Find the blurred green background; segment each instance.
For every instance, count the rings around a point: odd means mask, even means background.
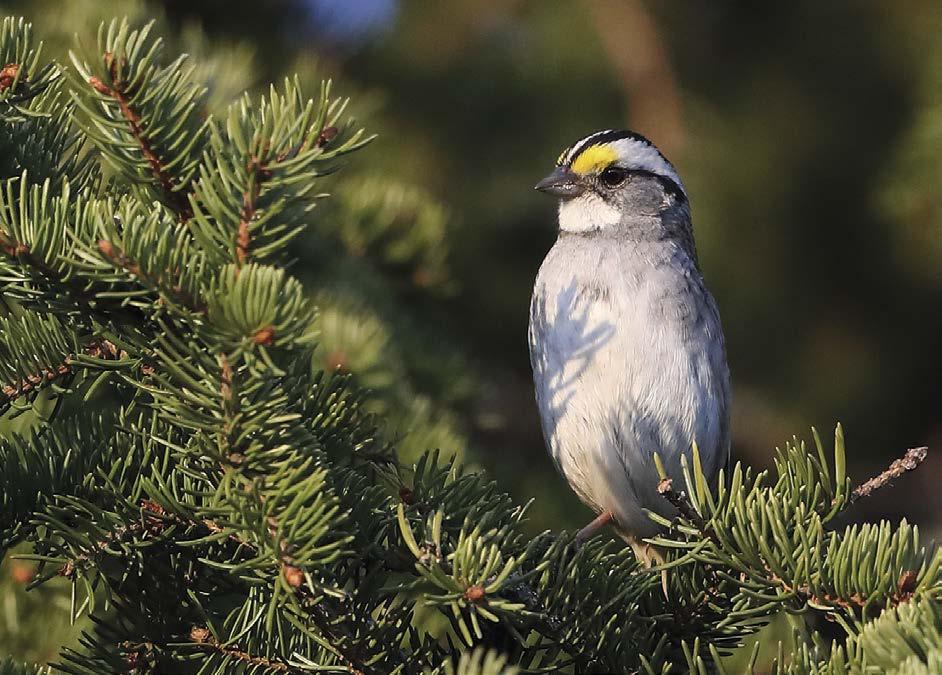
[[[99,20],[112,17],[157,18],[172,47],[189,51],[212,88],[214,105],[297,71],[307,83],[332,75],[363,123],[380,136],[337,180],[338,197],[314,212],[312,235],[299,243],[297,271],[322,301],[323,366],[344,368],[376,392],[373,409],[395,421],[391,435],[409,456],[435,444],[490,472],[521,501],[533,497],[532,529],[579,527],[591,516],[570,494],[544,453],[531,387],[525,326],[532,279],[555,234],[554,203],[531,189],[566,145],[595,129],[626,126],[649,136],[678,167],[690,194],[702,269],[721,307],[733,380],[733,457],[766,466],[774,446],[814,425],[828,434],[837,420],[845,423],[852,476],[862,481],[913,445],[930,445],[930,460],[903,484],[855,506],[859,519],[907,517],[937,538],[942,532],[942,330],[942,6],[937,0],[891,2],[673,3],[633,0],[101,0],[0,0],[0,9],[32,18],[50,53],[63,60],[76,31],[92,43]],[[356,186],[375,180],[394,181],[384,200],[360,205]],[[2,575],[24,574],[7,564]]]

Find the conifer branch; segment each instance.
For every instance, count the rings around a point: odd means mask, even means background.
[[[778,582],[787,593],[793,593],[804,602],[809,602],[820,607],[830,606],[834,609],[862,609],[868,606],[868,599],[857,594],[853,594],[845,598],[829,593],[816,593],[806,585],[801,585],[793,587],[775,575],[770,572],[770,578]],[[891,608],[910,600],[916,587],[918,576],[916,570],[902,570],[896,585],[895,593],[884,607]]]
[[[0,405],[5,406],[43,386],[73,373],[74,367],[73,356],[68,356],[61,363],[42,368],[33,373],[29,374],[17,383],[0,385],[0,392],[6,398]],[[107,340],[101,339],[95,339],[82,349],[83,354],[92,358],[104,360],[118,360],[122,356],[114,344]]]
[[[769,579],[777,584],[788,594],[793,594],[803,603],[812,603],[817,606],[846,609],[863,608],[867,604],[866,599],[855,595],[845,598],[838,597],[832,594],[816,594],[807,586],[803,585],[791,587],[786,581],[769,571]]]
[[[355,675],[382,675],[383,671],[363,663],[356,651],[347,648],[346,643],[353,638],[353,634],[337,625],[339,619],[348,619],[348,611],[337,609],[333,612],[326,607],[330,604],[329,598],[316,596],[305,582],[304,571],[293,564],[289,552],[283,548],[286,542],[282,542],[282,548],[275,553],[279,560],[280,572],[308,612],[306,616],[328,641],[327,645],[338,658],[345,663],[348,670]],[[234,373],[229,357],[223,354],[218,357],[220,368],[220,394],[223,404],[223,421],[220,443],[225,449],[226,457],[235,464],[241,463],[243,456],[239,448],[231,447],[230,436],[238,435],[236,427],[238,414],[236,398],[234,394]],[[248,558],[257,557],[261,552],[258,546],[231,533],[229,538],[238,542],[240,552]]]
[[[15,241],[0,228],[0,250],[15,262],[29,269],[41,278],[44,283],[60,290],[66,290],[73,300],[81,304],[86,310],[100,314],[105,307],[109,311],[115,311],[123,313],[134,312],[137,318],[141,317],[131,308],[122,306],[120,302],[96,297],[94,292],[89,290],[88,285],[81,279],[75,275],[60,270],[48,264],[39,256],[34,254],[26,244]]]
[[[302,673],[300,669],[293,668],[288,664],[280,660],[269,657],[254,655],[240,648],[234,644],[221,644],[214,639],[208,628],[201,626],[194,626],[190,632],[190,639],[192,643],[204,649],[217,652],[237,661],[245,667],[249,669],[259,666],[280,672],[291,673]]]
[[[18,398],[30,393],[42,384],[51,382],[56,379],[72,372],[71,367],[67,361],[58,365],[43,369],[34,374],[28,375],[20,382],[12,385],[10,384],[1,385],[0,390],[6,398],[6,403],[12,402]]]
[[[306,583],[303,571],[287,562],[282,551],[281,573],[294,590],[302,608],[306,610],[304,617],[310,620],[327,641],[326,647],[345,664],[345,668],[354,675],[384,675],[384,670],[364,662],[355,648],[350,648],[348,643],[357,636],[342,626],[352,618],[349,608],[335,607],[329,598],[315,595]],[[87,552],[67,559],[59,566],[57,575],[73,580],[77,570],[94,564],[98,554],[117,543],[141,536],[160,537],[170,525],[180,526],[194,534],[196,539],[227,531],[211,519],[194,519],[168,510],[153,500],[145,498],[139,501],[140,519],[130,524],[108,532],[105,537],[91,543]],[[225,540],[233,545],[235,559],[242,562],[257,558],[262,552],[259,546],[230,531]],[[239,655],[248,662],[259,664],[264,657],[252,656],[237,649],[229,655]],[[219,644],[212,645],[207,641],[200,643],[191,631],[191,641],[219,649]],[[184,546],[180,549],[190,554],[191,548]],[[286,672],[293,672],[286,664],[282,663]],[[171,546],[177,545],[175,540],[167,540]],[[196,628],[196,637],[204,635]]]
[[[134,193],[149,202],[157,198],[173,211],[178,222],[187,223],[194,213],[190,197],[193,176],[200,162],[211,122],[204,108],[206,90],[191,80],[193,68],[187,65],[185,57],[180,57],[166,65],[162,64],[163,41],[152,37],[153,22],[134,30],[125,22],[113,21],[100,31],[97,48],[91,53],[91,63],[84,61],[74,52],[70,54],[75,69],[69,73],[73,83],[72,98],[85,119],[77,119],[86,135],[99,149],[102,159],[117,170],[117,178],[130,185]]]
[[[727,502],[729,493],[712,496],[699,493],[696,505],[684,490],[676,491],[670,479],[664,478],[656,489],[677,510],[679,523],[695,529],[686,530],[691,552],[680,556],[702,563],[706,570],[741,587],[751,598],[780,603],[796,599],[803,605],[830,613],[844,611],[860,612],[872,607],[891,608],[910,600],[923,574],[932,580],[937,573],[932,565],[925,569],[925,552],[919,549],[914,532],[903,522],[897,532],[891,532],[887,526],[849,528],[843,533],[809,533],[797,549],[784,555],[805,558],[806,567],[798,569],[782,562],[768,543],[731,542],[745,534],[741,523],[755,517],[737,510]],[[803,514],[803,518],[816,517],[819,527],[835,504],[845,506],[858,497],[867,495],[908,471],[914,470],[926,457],[926,448],[911,449],[881,474],[869,480],[848,495],[849,487],[841,487],[844,461],[842,432],[838,427],[835,443],[836,478],[830,478],[818,437],[819,460],[816,465],[802,458],[803,449],[792,443],[776,461],[780,473],[778,485],[797,485],[791,472],[798,468],[806,472],[813,464],[826,494],[834,497],[820,499],[812,512],[791,511],[792,515]],[[860,556],[861,564],[871,564],[870,555],[892,556],[894,561],[888,568],[882,563],[880,575],[891,573],[895,564],[904,566],[895,583],[887,583],[885,579],[855,580],[831,560]],[[772,529],[794,538],[794,529],[802,526],[783,519],[785,505],[766,510],[781,496],[768,493],[760,478],[755,479],[753,491],[741,504],[760,504],[767,519],[782,518]],[[737,465],[733,473],[733,491],[744,488],[741,470]],[[686,474],[686,482],[691,493],[702,478],[696,474]],[[791,457],[806,463],[793,467],[786,463]],[[806,494],[814,492],[810,480],[801,490]],[[873,545],[879,545],[884,553],[873,553]],[[812,584],[802,582],[810,576],[816,581]],[[750,531],[748,537],[762,536]]]
[[[105,52],[104,57],[105,65],[110,72],[113,86],[109,86],[96,76],[88,77],[88,84],[96,91],[115,100],[124,119],[143,156],[148,164],[155,180],[160,185],[169,204],[171,204],[182,222],[186,222],[193,214],[186,194],[178,189],[174,178],[164,167],[153,147],[140,117],[132,106],[126,82],[119,79],[116,60],[111,52]]]
[[[41,47],[32,47],[32,25],[21,18],[3,17],[0,27],[0,99],[0,119],[4,122],[21,121],[43,115],[46,111],[37,109],[42,105],[41,95],[52,87],[58,78],[59,70],[53,63],[40,64]]]
[[[238,267],[243,266],[248,260],[251,237],[250,226],[256,215],[257,207],[256,203],[261,190],[261,181],[270,174],[260,163],[258,158],[252,157],[246,168],[248,175],[248,186],[243,194],[242,204],[236,242],[236,263]]]
[[[252,156],[246,166],[246,173],[248,177],[248,185],[242,195],[242,203],[236,237],[236,257],[235,262],[239,268],[248,262],[251,242],[251,226],[258,213],[258,201],[264,183],[272,179],[274,173],[256,156]],[[337,136],[339,132],[335,126],[326,126],[318,135],[314,142],[314,147],[319,149],[324,147]],[[289,150],[279,153],[275,158],[275,163],[280,164],[297,156],[306,150],[307,144],[303,143]]]
[[[37,256],[33,255],[29,247],[21,242],[16,241],[0,229],[0,249],[9,257],[18,262],[24,263],[44,277],[51,283],[66,284],[76,293],[76,297],[83,301],[88,301],[91,297],[78,282],[72,279],[66,281],[65,276],[45,263],[42,259]]]
[[[124,270],[158,293],[166,293],[182,306],[197,314],[202,314],[206,312],[205,306],[200,306],[192,296],[185,292],[181,284],[175,280],[173,272],[165,269],[162,274],[155,277],[144,270],[142,266],[109,241],[105,239],[100,239],[97,244],[98,249],[102,255],[118,267]],[[166,277],[170,277],[170,281],[175,282],[168,287]]]

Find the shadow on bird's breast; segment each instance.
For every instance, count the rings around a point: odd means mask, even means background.
[[[593,316],[592,309],[602,303],[608,304],[607,289],[593,286],[582,286],[573,281],[556,294],[548,291],[541,294],[535,302],[531,312],[532,363],[544,434],[551,452],[559,463],[558,453],[566,451],[561,445],[567,442],[557,436],[559,423],[570,413],[584,375],[595,365],[600,352],[614,337],[615,327],[612,321]]]

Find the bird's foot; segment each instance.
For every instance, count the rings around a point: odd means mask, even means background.
[[[643,567],[648,569],[665,563],[666,559],[663,552],[655,546],[649,543],[636,539],[632,538],[628,540],[634,552],[636,557]],[[670,599],[668,588],[668,571],[664,569],[660,572],[661,578],[661,589],[666,599]]]
[[[613,515],[611,511],[604,511],[578,532],[575,539],[577,544],[582,544],[599,532],[602,528],[611,523],[613,519]]]

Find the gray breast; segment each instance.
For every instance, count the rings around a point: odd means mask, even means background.
[[[662,500],[655,491],[657,479],[652,458],[658,452],[670,472],[679,474],[681,453],[688,453],[695,439],[711,473],[724,463],[728,446],[728,380],[718,315],[693,261],[679,249],[660,241],[661,250],[652,251],[636,244],[615,245],[609,240],[562,238],[549,253],[538,275],[531,307],[529,340],[537,401],[547,446],[557,465],[582,500],[597,510],[613,509],[620,524],[632,530],[651,529],[642,507],[662,511]]]

